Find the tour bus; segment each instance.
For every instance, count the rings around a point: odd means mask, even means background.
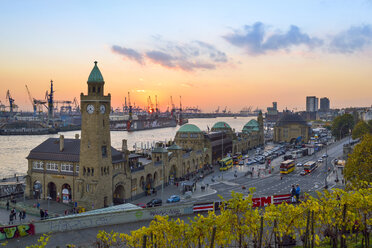
[[[306,173],[310,173],[317,168],[317,163],[313,161],[309,161],[305,163],[304,166],[304,170]]]
[[[227,157],[219,161],[220,165],[220,171],[225,171],[232,167],[233,165],[233,159],[231,157]]]
[[[280,166],[280,173],[282,174],[286,174],[290,173],[295,170],[295,164],[294,160],[285,160],[287,161],[283,161]]]

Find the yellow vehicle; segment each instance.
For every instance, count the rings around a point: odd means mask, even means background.
[[[288,174],[294,171],[295,169],[295,165],[294,160],[285,160],[287,161],[283,161],[280,166],[280,173],[283,174]]]
[[[220,165],[220,171],[225,171],[232,167],[233,165],[233,159],[231,157],[227,157],[219,161]]]

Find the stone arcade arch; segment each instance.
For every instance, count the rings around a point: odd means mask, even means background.
[[[147,174],[146,178],[145,189],[145,190],[149,196],[151,194],[151,190],[153,187],[153,185],[152,174]]]
[[[123,204],[125,200],[125,190],[123,186],[123,185],[120,184],[116,186],[113,194],[113,201],[114,205]]]
[[[142,175],[139,182],[139,186],[144,192],[145,190],[145,185],[144,178]]]
[[[47,186],[47,193],[46,197],[51,197],[52,200],[56,200],[57,198],[57,190],[56,186],[54,182],[49,182]]]
[[[63,184],[62,186],[61,193],[63,202],[66,203],[70,202],[72,199],[72,195],[71,186],[68,184]]]
[[[153,176],[153,185],[156,186],[157,184],[158,178],[158,174],[156,171]]]
[[[33,184],[33,191],[32,196],[33,194],[34,199],[41,199],[41,196],[43,192],[42,191],[42,185],[40,181],[35,181]]]
[[[175,179],[177,178],[177,171],[176,166],[174,163],[171,167],[170,171],[169,172],[169,178],[172,179],[172,178]]]

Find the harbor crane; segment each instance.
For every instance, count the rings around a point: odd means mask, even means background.
[[[18,109],[18,106],[14,103],[15,101],[11,96],[9,89],[8,91],[7,89],[6,98],[8,100],[9,104],[9,106],[8,106],[11,113],[13,113],[13,109],[14,110]]]
[[[227,106],[226,105],[224,110],[222,110],[222,114],[223,112],[225,114],[227,110]]]
[[[217,113],[218,114],[220,110],[220,106],[219,105],[216,111],[215,109],[215,113]]]
[[[128,99],[129,113],[129,120],[132,120],[132,107],[130,97],[130,93],[128,90]]]
[[[41,113],[42,112],[42,108],[43,104],[45,106],[47,102],[44,100],[38,100],[34,98],[33,98],[27,85],[25,85],[29,98],[30,101],[33,107],[34,116],[36,116],[37,112]]]
[[[173,117],[175,113],[176,109],[174,104],[172,96],[170,96],[171,108],[171,116]]]

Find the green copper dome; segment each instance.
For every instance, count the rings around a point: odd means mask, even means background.
[[[259,129],[259,123],[255,120],[253,119],[251,120],[244,126],[242,131],[248,133],[252,132],[253,131],[257,131],[258,133]]]
[[[214,124],[212,128],[213,129],[231,129],[231,127],[225,122],[218,122]]]
[[[182,126],[181,126],[179,130],[178,131],[178,132],[189,133],[198,133],[202,131],[195,125],[191,124],[186,124]]]
[[[103,77],[97,65],[97,61],[93,62],[95,63],[94,67],[91,72],[88,79],[88,83],[104,83]]]

